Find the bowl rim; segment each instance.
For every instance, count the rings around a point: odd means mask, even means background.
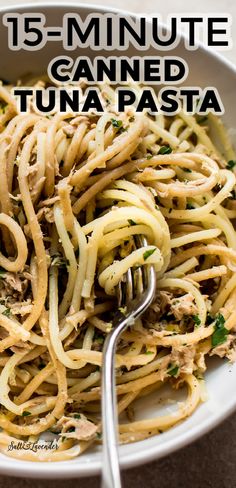
[[[222,422],[231,414],[236,410],[236,395],[227,405],[223,410],[212,413],[209,419],[207,418],[198,425],[185,432],[178,435],[176,440],[170,439],[164,443],[164,447],[160,444],[148,447],[144,450],[137,451],[125,455],[120,452],[120,460],[121,468],[130,468],[159,459],[195,441],[210,431]],[[20,477],[54,479],[62,478],[66,479],[87,476],[95,475],[99,473],[101,469],[101,458],[92,462],[87,462],[82,465],[68,461],[56,462],[37,462],[18,460],[2,455],[5,457],[0,458],[0,474],[8,475],[16,477]],[[75,9],[92,10],[94,9],[99,12],[108,12],[131,16],[137,18],[143,14],[104,5],[98,5],[91,3],[86,3],[82,4],[63,0],[43,0],[37,3],[25,1],[12,5],[0,6],[0,14],[9,13],[16,11],[25,9],[35,11],[42,9],[52,10],[56,7],[58,11],[63,8],[67,8],[67,11],[71,8]],[[217,61],[224,67],[228,68],[236,76],[236,65],[217,51],[207,48],[202,42],[198,42],[198,49]],[[188,37],[180,31],[179,35],[180,39],[185,39]],[[149,14],[155,16],[155,12]],[[122,451],[122,447],[118,449]]]

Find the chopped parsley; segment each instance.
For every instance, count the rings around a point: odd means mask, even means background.
[[[193,171],[189,168],[183,168],[183,171],[187,173],[191,173]]]
[[[98,439],[101,439],[102,437],[102,433],[101,432],[97,432],[96,434]]]
[[[121,120],[119,120],[112,118],[111,121],[113,128],[117,129],[121,129],[122,126],[123,128],[123,124]]]
[[[10,317],[11,313],[10,308],[6,308],[2,313],[2,315],[9,317]]]
[[[227,339],[227,337],[229,330],[224,327],[225,321],[225,320],[224,316],[220,313],[219,313],[216,318],[215,324],[214,327],[214,332],[211,339],[212,339],[212,344],[213,348],[219,345],[224,343]]]
[[[77,419],[81,419],[81,415],[79,414],[74,414],[74,418]]]
[[[156,248],[152,248],[154,249],[150,249],[144,252],[143,257],[144,260],[147,260],[149,256],[150,257],[156,250]]]
[[[28,411],[24,411],[22,414],[22,416],[26,417],[24,416],[30,416],[31,414],[32,413]]]
[[[70,433],[75,431],[75,427],[73,426],[72,426],[66,431]]]
[[[152,158],[152,154],[148,153],[146,157],[147,160],[150,160]]]
[[[6,270],[2,267],[0,265],[0,277],[6,274]]]
[[[201,325],[201,321],[198,315],[193,315],[193,320],[196,328],[200,326]]]
[[[168,370],[167,371],[168,375],[175,377],[178,375],[179,370],[179,366],[175,365],[174,366],[171,362],[168,366]]]
[[[128,223],[132,226],[138,225],[136,223],[136,222],[131,219],[128,219]]]
[[[169,146],[163,145],[165,146],[161,146],[158,152],[158,154],[162,155],[169,154],[172,152],[172,148]]]
[[[220,313],[219,313],[216,318],[216,321],[215,326],[218,328],[222,328],[220,327],[224,326],[225,320],[224,316]]]
[[[129,122],[133,122],[135,119],[134,115],[133,117],[132,115],[129,119]]]
[[[146,350],[145,353],[146,355],[150,355],[154,353],[153,352],[149,350]]]
[[[195,208],[191,203],[187,203],[186,207],[188,210],[195,209]]]
[[[226,169],[232,170],[236,165],[236,160],[229,160],[226,166]]]

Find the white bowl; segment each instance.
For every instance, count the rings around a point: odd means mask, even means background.
[[[132,467],[159,458],[172,452],[195,440],[214,427],[229,415],[236,407],[236,394],[235,390],[236,378],[236,364],[232,365],[222,360],[212,359],[209,363],[209,368],[206,375],[206,382],[208,394],[208,400],[199,407],[192,416],[177,426],[162,434],[137,443],[126,445],[120,447],[120,458],[122,467]],[[175,55],[184,57],[189,65],[190,73],[186,83],[190,86],[215,86],[219,91],[225,107],[225,114],[223,118],[232,135],[236,133],[236,98],[235,94],[236,78],[236,71],[235,67],[219,55],[209,51],[202,47],[195,51],[188,52],[185,48],[183,38],[178,47],[173,51]],[[0,455],[0,473],[16,476],[39,478],[66,478],[90,476],[99,472],[101,465],[101,453],[98,448],[83,454],[80,458],[69,461],[53,463],[36,463],[16,460]],[[45,71],[51,58],[64,52],[59,43],[49,43],[47,47],[38,52],[21,51],[17,52],[9,51],[7,44],[7,29],[3,27],[1,21],[0,40],[1,51],[5,53],[0,59],[0,78],[15,80],[26,73],[39,74]],[[85,16],[92,12],[117,12],[113,9],[86,5],[81,6],[64,2],[64,4],[48,3],[31,5],[28,1],[27,4],[10,8],[0,8],[0,17],[5,13],[10,11],[19,12],[42,12],[46,15],[48,25],[61,25],[61,19],[64,14],[70,12],[77,12]],[[139,404],[139,411],[149,417],[155,416],[160,409],[157,396],[153,396],[151,401]],[[134,48],[129,50],[126,54],[131,55],[139,54]],[[84,55],[94,56],[90,49],[86,49]],[[153,55],[155,50],[151,49],[146,54]],[[69,56],[73,56],[73,52],[69,52]]]

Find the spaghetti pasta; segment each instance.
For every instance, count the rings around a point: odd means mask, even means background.
[[[116,362],[120,441],[124,443],[138,441],[167,429],[191,415],[202,400],[202,387],[206,356],[217,355],[233,361],[236,356],[236,313],[233,306],[236,292],[235,175],[235,156],[222,123],[210,114],[204,121],[183,112],[171,117],[153,116],[146,111],[137,116],[131,106],[124,114],[114,113],[114,88],[104,84],[99,86],[100,95],[107,110],[103,115],[54,114],[47,117],[33,113],[33,107],[24,115],[18,114],[8,87],[0,86],[0,153],[1,157],[0,226],[1,238],[0,263],[0,450],[7,455],[32,461],[59,461],[73,458],[100,441],[102,430],[100,414],[102,352],[105,336],[111,330],[113,317],[116,312],[116,287],[130,267],[137,267],[152,263],[157,273],[157,287],[154,302],[140,319],[123,333],[117,349]],[[126,421],[130,406],[135,415],[136,400],[144,396],[153,395],[166,383],[174,389],[187,386],[187,397],[177,411],[151,419]],[[58,444],[58,450],[38,455],[29,451],[7,450],[9,443],[33,438],[38,442],[50,431]],[[214,126],[225,149],[223,155],[209,134],[210,124]],[[145,235],[149,245],[136,250],[133,238],[139,234]]]

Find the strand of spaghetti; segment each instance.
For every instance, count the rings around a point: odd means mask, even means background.
[[[34,347],[33,345],[33,348],[28,350],[28,351],[26,354],[26,355],[22,361],[20,358],[18,365],[22,364],[24,362],[28,362],[33,360],[42,354],[47,351],[47,348],[43,346],[38,346]]]
[[[209,215],[203,219],[203,225],[208,224],[214,225],[218,227],[225,235],[229,248],[236,250],[236,240],[235,231],[232,224],[225,214],[223,214],[223,216],[211,214]],[[218,214],[218,211],[215,212]]]
[[[154,237],[152,231],[149,226],[143,225],[137,225],[139,224],[131,226],[122,228],[111,232],[102,237],[99,251],[99,255],[102,257],[107,253],[111,251],[115,247],[120,246],[121,244],[132,236],[137,235],[144,235],[148,238],[148,242],[152,242]]]
[[[134,251],[128,256],[119,261],[115,262],[106,268],[99,276],[98,280],[101,287],[105,289],[105,292],[109,295],[114,295],[116,286],[128,269],[134,266],[141,266],[145,264],[154,264],[157,272],[160,271],[163,266],[163,258],[158,248],[151,246],[145,246],[147,247],[142,247]]]
[[[87,377],[76,383],[75,385],[68,389],[68,395],[70,396],[74,394],[75,393],[79,393],[90,388],[95,385],[99,382],[101,378],[101,373],[98,371],[96,371],[92,373]]]
[[[167,428],[174,425],[182,419],[188,417],[196,408],[200,401],[200,387],[199,382],[194,375],[185,375],[182,380],[187,383],[188,389],[188,395],[187,399],[180,407],[177,412],[172,413],[152,419],[147,419],[126,424],[119,425],[119,432],[128,432],[145,431],[162,428]]]
[[[150,119],[148,119],[149,127],[151,131],[157,135],[157,136],[165,141],[171,145],[169,146],[176,148],[179,144],[179,139],[163,128],[162,128],[153,121]]]
[[[171,248],[181,247],[182,246],[191,243],[199,241],[202,241],[215,238],[219,236],[221,233],[221,229],[210,229],[208,230],[203,230],[198,232],[194,232],[187,235],[185,235],[171,239]]]
[[[37,135],[37,127],[28,137],[22,149],[21,158],[19,166],[18,177],[19,184],[24,210],[27,218],[35,248],[35,253],[37,258],[38,272],[38,293],[35,299],[31,313],[29,314],[24,323],[24,327],[27,331],[31,329],[38,319],[42,311],[45,302],[47,291],[47,261],[42,232],[35,213],[31,200],[27,177],[27,171],[30,157]]]
[[[12,338],[13,339],[27,341],[30,337],[30,333],[24,329],[18,321],[14,318],[10,318],[5,315],[1,312],[0,315],[0,325],[6,330],[7,330]]]
[[[136,379],[127,383],[121,384],[116,387],[116,391],[117,395],[121,395],[126,394],[132,392],[139,391],[143,388],[147,386],[155,383],[161,380],[163,376],[163,372],[157,371],[147,376]],[[72,397],[75,400],[80,402],[81,401],[86,403],[100,399],[101,395],[101,388],[99,387],[94,390],[88,392],[78,393],[73,394]]]
[[[8,185],[7,172],[7,153],[9,149],[9,143],[7,139],[4,139],[0,144],[0,159],[1,157],[0,174],[1,185],[0,200],[1,208],[2,212],[6,214],[7,215],[12,215],[12,204],[10,198]],[[7,243],[7,236],[5,232],[5,239]]]
[[[211,325],[207,327],[200,327],[193,332],[183,334],[179,334],[167,336],[165,336],[156,332],[152,334],[154,335],[148,334],[145,335],[134,332],[124,332],[122,337],[126,340],[140,342],[146,345],[154,345],[166,347],[178,347],[183,345],[195,344],[204,339],[212,335],[214,331],[214,327],[215,326]]]
[[[217,135],[221,143],[225,154],[226,154],[227,160],[234,160],[235,158],[235,152],[232,146],[229,135],[225,128],[224,129],[223,123],[221,119],[216,117],[214,114],[210,113],[208,115],[208,119],[209,121],[217,131]]]
[[[63,247],[66,258],[69,263],[67,267],[68,273],[68,279],[66,289],[64,293],[63,298],[59,306],[59,319],[61,319],[66,313],[70,305],[73,294],[77,272],[77,264],[74,252],[73,246],[66,230],[64,219],[60,206],[58,204],[54,204],[54,216],[56,228]]]
[[[0,265],[7,270],[12,272],[16,272],[21,271],[24,267],[27,259],[28,251],[26,239],[24,234],[22,230],[18,224],[15,220],[4,213],[0,213],[0,224],[7,228],[11,234],[13,236],[17,251],[17,258],[13,261],[7,258],[0,252]]]
[[[81,123],[77,128],[73,136],[70,144],[66,152],[64,163],[61,170],[63,176],[68,176],[74,164],[75,165],[76,164],[78,151],[87,129],[87,122],[81,122]]]
[[[188,259],[182,264],[181,264],[170,271],[166,272],[163,277],[164,278],[177,278],[182,277],[192,269],[197,266],[198,266],[199,263],[196,257],[192,257]],[[187,275],[188,277],[190,276],[188,275]]]
[[[37,136],[37,157],[35,166],[37,167],[37,171],[32,183],[33,189],[31,193],[31,197],[34,203],[38,200],[43,189],[44,184],[45,180],[46,156],[46,136],[45,132],[40,132]]]
[[[11,94],[4,86],[0,85],[0,99],[1,99],[6,103],[15,107],[16,110],[16,103],[14,98]]]
[[[153,359],[153,355],[144,353],[134,357],[124,354],[116,354],[115,360],[116,364],[116,367],[120,367],[124,366],[128,369],[135,366],[142,366],[152,361]],[[83,360],[87,362],[98,366],[102,366],[102,353],[97,351],[81,349],[72,349],[66,352],[69,358],[79,361],[79,360]],[[155,346],[155,344],[152,345]]]
[[[181,110],[179,113],[179,115],[184,122],[190,127],[197,136],[199,140],[199,142],[203,144],[209,151],[215,154],[217,151],[215,147],[212,143],[210,139],[203,128],[199,126],[194,117]]]
[[[81,327],[86,320],[96,315],[96,316],[102,313],[106,312],[110,310],[114,307],[114,305],[111,300],[107,302],[95,305],[94,310],[89,311],[87,310],[79,310],[71,315],[67,315],[66,320],[66,324],[72,325],[74,329],[78,327],[77,326]],[[60,337],[63,341],[64,337],[64,329],[62,328],[60,332]]]
[[[58,184],[58,193],[63,214],[63,216],[65,223],[66,230],[70,232],[73,236],[74,226],[74,216],[72,210],[71,204],[70,193],[72,188],[68,184],[67,178],[63,178]]]
[[[111,145],[114,140],[115,136],[116,136],[117,130],[114,129],[112,124],[108,126],[104,133],[104,149]],[[93,159],[96,155],[96,130],[95,128],[94,139],[94,140],[89,141],[87,151],[89,158],[87,159]],[[112,114],[110,114],[109,117],[110,118]]]
[[[67,367],[74,369],[78,369],[84,366],[84,362],[78,361],[74,361],[69,357],[69,353],[70,352],[66,353],[63,348],[59,333],[60,333],[58,317],[58,271],[55,266],[51,266],[50,270],[49,279],[49,328],[50,340],[55,354],[58,359]],[[54,249],[55,243],[55,237],[54,235],[53,245],[52,249]],[[91,351],[85,351],[85,360],[87,355]]]
[[[86,235],[90,233],[94,230],[95,225],[99,224],[104,227],[105,232],[113,231],[113,227],[109,227],[109,225],[115,223],[115,228],[123,227],[129,223],[129,220],[133,220],[137,224],[142,224],[149,225],[151,228],[155,237],[153,244],[158,247],[162,241],[162,236],[160,236],[161,228],[159,231],[159,223],[156,217],[157,214],[155,212],[155,217],[149,212],[140,208],[131,206],[129,207],[112,209],[110,212],[101,217],[98,217],[96,220],[89,223],[82,227],[83,231]]]
[[[147,376],[157,370],[161,370],[163,371],[167,368],[170,361],[170,355],[162,351],[162,352],[158,354],[156,359],[155,359],[149,363],[135,370],[129,371],[130,372],[125,372],[122,376],[117,378],[117,384],[120,384],[127,383],[134,380]]]
[[[32,378],[32,380],[28,383],[24,389],[15,399],[16,404],[19,405],[27,401],[34,393],[41,384],[54,372],[55,368],[51,363],[48,363],[37,375]]]
[[[170,237],[169,228],[165,220],[157,208],[155,202],[151,193],[144,188],[140,187],[137,190],[137,185],[131,182],[122,180],[118,180],[115,184],[119,189],[124,190],[135,196],[140,198],[140,203],[143,208],[148,210],[152,212],[153,216],[155,216],[161,228],[162,247],[160,243],[160,248],[163,254],[165,264],[164,265],[164,269],[166,269],[169,263],[170,257]]]
[[[19,115],[12,120],[12,124],[9,124],[8,127],[9,132],[12,136],[7,159],[7,173],[9,193],[12,191],[12,186],[14,166],[16,159],[19,146],[23,137],[31,127],[39,121],[39,116],[31,114],[27,114],[23,115]],[[44,121],[44,125],[47,125],[48,121]]]
[[[231,278],[226,283],[222,291],[217,296],[212,305],[212,306],[211,310],[213,314],[216,314],[221,307],[222,307],[232,291],[233,291],[236,286],[236,274],[233,274]]]
[[[30,409],[30,413],[32,417],[36,417],[36,418],[43,413],[47,412],[53,409],[55,405],[57,400],[57,396],[43,396],[41,397],[39,396],[35,399],[33,398],[29,400],[23,404],[21,405],[24,407],[24,411],[28,412]]]
[[[74,214],[79,214],[82,209],[87,205],[89,201],[106,187],[112,183],[112,182],[135,169],[135,165],[132,163],[127,163],[121,167],[117,168],[106,173],[101,175],[101,178],[80,196],[78,200],[74,203],[73,208]]]
[[[26,354],[24,350],[24,352],[16,353],[8,360],[3,369],[0,376],[0,401],[3,406],[8,410],[13,413],[17,415],[22,415],[23,411],[23,407],[15,404],[9,397],[9,393],[10,387],[9,389],[8,383],[10,376],[13,375],[15,366],[17,365],[19,360]]]
[[[77,236],[77,240],[79,244],[79,261],[77,273],[74,286],[70,309],[70,313],[76,314],[80,310],[82,294],[83,285],[86,278],[86,274],[88,257],[88,247],[87,240],[78,222],[74,218],[74,223],[75,235]]]
[[[6,106],[4,111],[2,114],[0,110],[0,133],[5,131],[7,123],[9,123],[15,115],[15,108],[11,105],[7,105],[9,106]]]
[[[33,297],[34,301],[36,297],[38,292],[37,286],[38,280],[38,269],[37,264],[34,253],[32,253],[30,261],[30,265],[31,283]],[[31,330],[30,335],[30,342],[37,345],[43,346],[47,345],[44,337],[39,335],[35,333]]]
[[[193,221],[198,221],[205,217],[209,213],[215,210],[225,198],[227,198],[234,187],[236,179],[232,172],[225,170],[221,170],[221,175],[225,178],[226,182],[222,189],[206,204],[199,208],[191,210],[177,210],[173,209],[171,213],[171,217],[175,219],[180,219],[188,221],[188,220]],[[168,217],[168,210],[163,207],[160,207],[161,211],[165,217]]]
[[[101,240],[103,229],[98,223],[94,228],[91,237],[89,237],[87,247],[87,264],[85,278],[84,282],[82,287],[81,296],[85,298],[89,298],[90,297],[96,271],[97,257],[99,242]]]
[[[82,141],[77,154],[77,162],[79,163],[87,151],[88,149],[89,144],[94,141],[96,130],[97,129],[93,128],[89,130],[88,131],[85,135]]]
[[[168,183],[156,182],[155,188],[156,188],[158,195],[162,196],[175,197],[179,197],[183,196],[186,197],[193,197],[197,195],[201,195],[205,192],[212,190],[217,183],[218,179],[218,175],[214,174],[203,180],[195,180],[193,184],[188,180],[186,180],[190,182],[182,182]]]
[[[151,168],[145,168],[143,172],[137,172],[132,178],[134,182],[142,182],[169,179],[175,177],[175,171],[172,169],[162,169],[158,170]]]
[[[99,119],[96,126],[95,143],[96,148],[95,151],[96,156],[104,152],[105,146],[104,136],[105,128],[107,124],[111,119],[111,114],[109,113],[104,113]]]
[[[60,125],[63,120],[72,116],[72,114],[68,113],[60,114],[62,113],[56,113],[53,118],[48,128],[46,136],[46,147],[47,151],[46,158],[46,167],[45,174],[46,178],[44,188],[46,196],[50,196],[53,194],[55,185],[55,139],[56,133]]]
[[[119,167],[121,165],[126,161],[130,159],[131,155],[133,154],[140,143],[141,142],[141,138],[136,138],[138,139],[134,139],[131,143],[126,146],[115,156],[108,161],[106,165],[106,169],[108,170],[112,170]]]
[[[94,351],[89,351],[84,349],[64,351],[59,335],[58,316],[57,306],[58,300],[57,279],[58,271],[55,266],[51,266],[49,281],[49,325],[50,339],[55,353],[58,358],[64,365],[73,369],[77,369],[83,366],[83,362],[81,365],[81,360],[84,360],[100,366],[102,360],[101,353]],[[149,358],[145,354],[134,358],[127,358],[117,355],[117,364],[129,366],[146,363],[148,362]],[[76,361],[72,360],[76,358]]]
[[[58,130],[55,137],[55,152],[57,163],[60,165],[58,166],[62,165],[65,159],[66,155],[66,153],[70,144],[70,139],[66,137],[66,135],[63,129],[64,128],[62,128]]]
[[[178,118],[176,118],[171,124],[169,128],[169,132],[177,137],[180,132],[180,128],[181,129],[185,126],[184,121]]]
[[[58,419],[63,413],[67,398],[67,387],[65,369],[61,363],[57,363],[56,374],[57,372],[58,386],[58,394],[56,403],[51,413],[49,413],[46,417],[40,418],[38,422],[27,425],[18,425],[8,420],[7,416],[1,413],[0,414],[0,424],[1,428],[10,432],[16,435],[24,436],[35,435],[45,431],[49,428],[55,423],[55,419]]]
[[[81,188],[88,177],[96,168],[103,167],[105,162],[113,157],[122,150],[124,146],[130,143],[131,141],[139,136],[143,128],[143,117],[140,116],[136,118],[135,122],[131,125],[127,132],[122,134],[116,138],[114,143],[105,150],[105,151],[89,161],[82,167],[73,174],[70,179],[70,184],[77,187]]]
[[[185,277],[185,279],[192,280],[196,282],[199,282],[208,279],[213,279],[217,277],[219,277],[226,274],[227,272],[227,267],[223,265],[219,265],[221,266],[213,266],[212,268],[189,274]]]
[[[211,255],[224,256],[229,258],[235,262],[236,260],[236,251],[230,249],[225,246],[221,246],[212,244],[208,244],[206,245],[196,246],[183,250],[182,252],[174,255],[171,259],[169,268],[174,268],[186,260],[192,257],[192,256]]]
[[[135,391],[137,392],[133,392],[126,394],[128,395],[124,395],[122,399],[119,401],[118,406],[118,413],[121,414],[124,410],[128,409],[127,408],[135,399],[140,393],[139,391]]]
[[[19,405],[23,411],[27,409],[29,405],[24,403],[28,402],[27,401],[33,394],[38,388],[47,378],[54,371],[54,367],[52,364],[48,363],[46,367],[35,376],[30,381],[23,390],[16,398],[15,396],[15,401],[16,405]],[[13,415],[8,415],[9,420],[13,420],[15,416],[15,415],[11,414]],[[38,398],[33,398],[33,402],[35,403],[37,399]],[[32,415],[32,410],[31,413]]]

